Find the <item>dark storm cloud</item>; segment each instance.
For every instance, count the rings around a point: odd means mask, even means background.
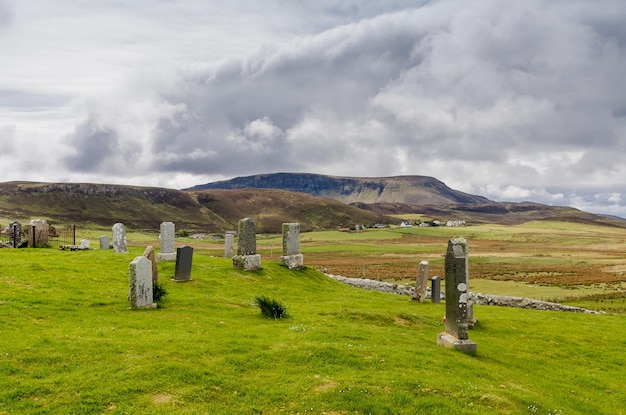
[[[120,152],[120,147],[118,134],[113,130],[107,127],[99,126],[95,120],[91,119],[76,127],[74,133],[69,136],[67,141],[72,147],[74,151],[72,155],[65,157],[64,162],[67,168],[74,171],[99,172],[107,170],[106,161]]]

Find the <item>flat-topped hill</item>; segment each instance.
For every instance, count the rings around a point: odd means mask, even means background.
[[[264,174],[242,177],[195,186],[189,190],[212,189],[239,189],[250,188],[267,189],[272,188],[304,193],[331,198],[346,203],[363,203],[367,204],[380,203],[401,203],[415,205],[439,205],[457,203],[486,203],[491,201],[486,198],[465,193],[450,188],[442,182],[434,178],[425,176],[404,176],[373,178],[343,177],[304,173],[277,173],[273,174]]]

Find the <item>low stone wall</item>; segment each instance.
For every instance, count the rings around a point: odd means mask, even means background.
[[[503,296],[470,292],[470,299],[477,305],[484,305],[501,306],[539,310],[558,311],[574,312],[590,314],[604,314],[600,312],[577,307],[570,306],[527,298],[508,296]],[[359,278],[348,278],[330,274],[325,275],[336,280],[355,287],[363,289],[397,294],[412,297],[415,289],[415,287]],[[431,297],[430,288],[426,289],[426,299]],[[441,291],[441,298],[445,300],[445,292]]]

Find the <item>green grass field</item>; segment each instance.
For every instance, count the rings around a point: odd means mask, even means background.
[[[129,254],[114,254],[112,250],[62,251],[51,249],[0,250],[0,413],[13,414],[510,414],[622,414],[626,405],[626,317],[622,315],[588,315],[479,306],[474,310],[479,323],[469,336],[479,345],[476,357],[437,346],[436,335],[443,330],[444,304],[418,303],[401,296],[354,289],[330,279],[310,267],[295,272],[279,266],[276,260],[263,259],[264,271],[250,273],[234,270],[230,261],[214,255],[217,248],[195,250],[191,282],[173,283],[174,262],[159,263],[160,280],[169,292],[157,310],[130,310],[127,299],[129,262],[143,252],[142,241],[133,245]],[[261,294],[286,304],[290,318],[279,320],[266,319],[252,302]]]

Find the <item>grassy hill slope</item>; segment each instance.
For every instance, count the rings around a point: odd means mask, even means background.
[[[132,229],[157,229],[162,221],[174,221],[179,229],[207,232],[220,232],[236,228],[239,220],[245,217],[251,217],[258,221],[258,232],[281,232],[281,223],[291,221],[301,223],[302,230],[321,229],[334,229],[359,223],[369,225],[385,219],[373,213],[329,199],[298,193],[275,190],[208,191],[188,192],[161,188],[94,184],[9,182],[0,184],[0,218],[6,221],[17,220],[27,221],[34,218],[48,219],[55,223],[91,223],[108,226],[120,221]]]
[[[312,269],[292,271],[265,260],[262,272],[246,273],[234,270],[229,260],[212,257],[199,250],[195,251],[191,283],[172,283],[174,263],[159,263],[160,279],[169,293],[157,310],[129,311],[127,298],[129,262],[144,249],[132,246],[130,254],[115,254],[111,251],[0,250],[0,263],[7,264],[0,272],[0,361],[0,412],[12,413],[255,414],[530,414],[619,414],[626,399],[623,364],[626,330],[623,316],[575,314],[477,306],[474,312],[480,323],[469,335],[479,345],[476,357],[436,346],[436,335],[443,330],[444,304],[411,302],[405,297],[355,289],[338,283]],[[282,320],[266,320],[252,303],[256,295],[266,295],[284,303],[292,317]]]

